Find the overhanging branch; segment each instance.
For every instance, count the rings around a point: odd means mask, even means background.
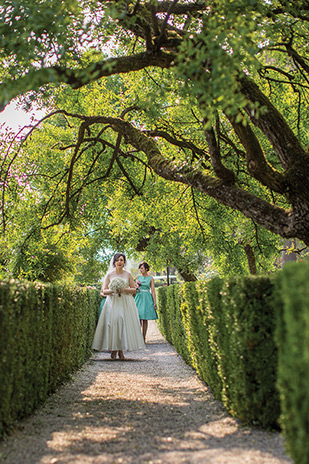
[[[262,93],[256,83],[251,80],[248,77],[244,76],[238,80],[241,86],[241,91],[253,104],[258,104],[262,111],[257,114],[248,104],[245,110],[253,124],[261,130],[271,143],[283,168],[286,169],[293,168],[296,163],[300,163],[308,157],[301,145],[299,140],[293,132],[291,128],[287,123],[280,112],[274,106],[264,93]]]
[[[267,162],[259,142],[255,134],[249,124],[245,125],[241,123],[236,123],[235,118],[230,118],[230,121],[236,133],[245,149],[248,170],[250,174],[264,185],[277,192],[283,194],[285,186],[284,181],[284,175],[272,168],[272,166]]]
[[[37,90],[42,86],[51,83],[65,83],[76,89],[101,78],[117,74],[127,73],[140,70],[150,66],[154,66],[164,68],[169,68],[177,56],[169,52],[159,51],[156,53],[151,53],[143,52],[135,55],[116,58],[112,58],[91,64],[84,68],[76,68],[72,69],[63,67],[56,65],[49,68],[33,69],[23,76],[15,80],[6,80],[0,87],[0,111],[3,111],[4,107],[12,99],[31,90]]]
[[[129,122],[122,119],[104,116],[94,116],[90,117],[84,116],[79,119],[83,119],[83,128],[96,124],[108,125],[112,130],[118,134],[118,140],[122,137],[126,137],[126,143],[128,143],[137,150],[145,153],[150,167],[162,178],[187,185],[213,198],[220,203],[231,208],[239,211],[247,217],[258,223],[272,232],[287,238],[297,236],[297,232],[294,228],[293,215],[292,213],[276,206],[258,197],[247,190],[239,188],[213,176],[206,174],[204,170],[193,168],[190,164],[183,162],[179,166],[172,161],[165,158],[161,152],[156,142],[134,126]],[[67,112],[62,112],[69,117],[74,117],[74,115]],[[115,153],[119,153],[116,148]]]

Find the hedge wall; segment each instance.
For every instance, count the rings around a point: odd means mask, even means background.
[[[279,421],[286,439],[287,449],[296,464],[308,464],[309,458],[309,263],[291,263],[271,277],[236,277],[225,279],[215,278],[206,282],[187,283],[181,286],[171,286],[158,289],[158,299],[159,327],[167,339],[182,353],[186,353],[185,360],[194,367],[200,376],[212,389],[215,397],[221,400],[231,414],[250,424],[260,424],[266,427],[276,427]]]
[[[101,299],[98,291],[84,288],[63,286],[55,286],[37,283],[12,281],[0,283],[0,436],[6,432],[14,421],[29,414],[53,392],[59,384],[65,381],[75,369],[79,368],[91,353],[90,348],[97,318],[98,309]]]
[[[186,338],[191,358],[190,363],[196,370],[200,376],[212,389],[217,398],[221,400],[221,380],[218,371],[217,359],[214,355],[216,342],[213,309],[207,296],[206,286],[204,282],[192,282],[182,286],[181,291],[181,311],[186,329]],[[220,283],[218,278],[217,283]]]
[[[271,279],[258,277],[236,277],[224,280],[216,278],[208,282],[187,283],[181,286],[175,285],[158,290],[158,308],[161,326],[165,329],[165,335],[187,362],[193,366],[204,381],[211,387],[216,398],[221,400],[231,414],[250,424],[260,424],[267,428],[276,426],[279,414],[279,398],[276,387],[277,350],[274,341],[274,306],[272,302],[272,293],[273,285]]]
[[[281,407],[282,411],[280,422],[287,444],[287,449],[295,464],[308,464],[309,460],[309,263],[289,263],[278,276],[277,297],[277,319],[276,338],[279,354],[278,377],[278,387],[280,394]]]
[[[280,412],[279,397],[276,387],[277,369],[277,350],[274,339],[275,321],[275,309],[273,303],[273,283],[268,277],[235,277],[226,279],[222,287],[221,307],[216,309],[221,313],[218,322],[218,366],[222,384],[222,401],[230,412],[247,423],[260,424],[265,427],[272,427],[276,426]]]

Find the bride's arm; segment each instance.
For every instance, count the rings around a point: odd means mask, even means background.
[[[126,288],[122,291],[125,292],[127,294],[135,294],[136,290],[134,281],[132,275],[129,273],[128,272],[129,278],[129,287]]]

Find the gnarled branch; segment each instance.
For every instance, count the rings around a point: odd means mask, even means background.
[[[231,118],[230,120],[233,127],[241,142],[245,149],[248,170],[250,174],[264,185],[277,192],[282,194],[284,193],[285,185],[284,175],[277,171],[267,162],[259,142],[255,134],[248,123],[246,126],[241,123],[236,123],[235,118]]]

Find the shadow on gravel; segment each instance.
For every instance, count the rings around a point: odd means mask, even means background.
[[[214,399],[207,389],[192,381],[188,366],[180,365],[177,361],[178,354],[165,341],[157,340],[146,345],[145,353],[136,358],[128,353],[125,360],[111,360],[108,353],[93,357],[75,377],[75,381],[62,387],[31,417],[20,422],[11,437],[0,444],[0,464],[186,464],[243,463],[258,464],[286,464],[292,462],[284,453],[279,435],[241,426],[224,411],[222,404]]]
[[[116,358],[117,359],[106,358],[102,359],[104,358],[99,359],[97,358],[90,358],[90,361],[92,362],[96,362],[107,363],[105,362],[118,363],[133,362],[137,363],[146,362],[148,361],[145,359],[137,359],[126,357],[124,358],[126,359],[122,359]]]
[[[148,388],[149,396],[158,400],[152,402],[143,397],[136,399],[108,398],[108,393],[112,393],[112,386],[107,393],[103,388],[94,396],[88,389],[94,381],[94,376],[79,385],[68,385],[67,391],[58,396],[54,396],[44,408],[44,416],[39,414],[27,424],[27,434],[20,449],[12,447],[4,451],[0,449],[0,459],[3,464],[73,463],[84,464],[92,463],[107,464],[185,463],[185,464],[213,462],[220,462],[220,453],[236,452],[239,456],[239,463],[249,462],[243,453],[254,450],[268,456],[270,460],[256,461],[252,462],[273,462],[274,457],[280,459],[279,463],[291,463],[289,459],[272,448],[271,435],[263,431],[253,432],[248,428],[237,428],[234,422],[223,410],[221,404],[204,393],[195,389],[177,386],[173,389],[162,386],[159,381]],[[124,378],[127,396],[134,381],[134,373],[126,372]],[[116,362],[106,359],[99,359],[98,362]],[[208,460],[210,456],[217,456],[219,460]],[[117,385],[115,385],[114,397],[117,393]],[[143,362],[133,359],[128,362]],[[136,398],[136,388],[132,393]],[[19,438],[17,434],[15,446]],[[151,378],[148,373],[145,377]]]

